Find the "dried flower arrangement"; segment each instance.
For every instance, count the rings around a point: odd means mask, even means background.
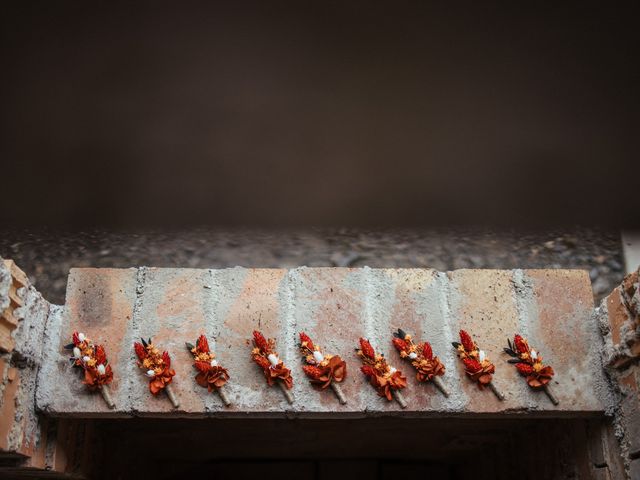
[[[548,385],[554,375],[554,371],[552,367],[543,365],[542,360],[542,356],[535,350],[530,348],[526,339],[518,334],[514,336],[513,344],[508,338],[508,347],[503,350],[512,357],[508,362],[514,364],[520,374],[526,378],[527,383],[532,389],[544,391],[554,405],[558,405],[559,401],[551,391]]]
[[[111,383],[113,379],[113,374],[112,369],[107,360],[104,346],[95,344],[81,332],[74,331],[72,335],[72,342],[63,348],[72,351],[71,361],[74,368],[82,369],[84,374],[84,378],[83,382],[90,391],[100,390],[102,396],[109,408],[113,409],[115,405],[112,399],[107,385]]]
[[[253,361],[261,367],[265,376],[267,382],[270,386],[276,383],[279,385],[288,402],[293,404],[293,398],[289,390],[293,387],[293,381],[291,372],[278,357],[274,339],[267,339],[258,331],[253,331],[253,337],[254,347],[251,353]]]
[[[169,398],[174,408],[178,408],[179,404],[170,384],[175,373],[171,366],[171,360],[168,352],[164,351],[161,353],[153,344],[151,338],[146,341],[141,337],[141,343],[137,342],[134,343],[134,350],[139,360],[137,363],[140,369],[144,370],[146,376],[150,378],[149,387],[151,393],[155,395],[164,390]]]
[[[333,389],[341,404],[346,404],[346,399],[340,387],[339,383],[343,381],[346,376],[346,362],[338,355],[324,355],[318,345],[313,343],[309,336],[305,332],[300,332],[300,349],[303,355],[303,361],[308,364],[303,366],[303,370],[312,384],[316,385],[323,390],[330,386]]]
[[[186,343],[186,348],[190,351],[194,358],[194,367],[198,372],[195,378],[196,382],[201,386],[208,389],[209,392],[215,390],[219,395],[225,405],[229,406],[231,403],[223,388],[229,377],[227,370],[218,364],[214,353],[210,350],[206,335],[200,335],[194,345],[190,343]]]
[[[429,342],[425,342],[417,344],[414,343],[411,335],[399,328],[397,332],[393,334],[393,344],[400,354],[401,358],[410,361],[413,366],[416,370],[416,377],[419,382],[433,382],[436,387],[448,398],[449,392],[440,378],[445,372],[445,367],[436,355],[434,356],[432,348]]]
[[[452,342],[452,344],[457,351],[457,355],[463,362],[466,374],[474,381],[475,381],[480,389],[486,386],[490,388],[499,400],[504,400],[504,396],[496,387],[492,382],[492,376],[495,371],[495,366],[488,359],[484,351],[479,349],[468,333],[461,329],[459,333],[461,342]]]
[[[374,353],[375,351],[367,339],[360,338],[360,348],[356,350],[363,363],[361,370],[369,379],[370,383],[376,390],[378,394],[390,401],[394,396],[402,408],[406,408],[407,404],[400,390],[407,386],[406,379],[399,370],[389,365],[383,355]]]

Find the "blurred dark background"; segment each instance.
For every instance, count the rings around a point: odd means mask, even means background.
[[[322,225],[411,227],[441,225],[544,228],[570,224],[596,225],[614,229],[639,226],[638,199],[637,18],[626,3],[515,4],[494,8],[470,3],[400,2],[130,2],[28,1],[5,4],[0,20],[2,40],[0,182],[2,224],[20,227],[182,228],[195,225],[268,227]]]

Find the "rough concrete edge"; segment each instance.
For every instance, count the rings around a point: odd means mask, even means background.
[[[595,308],[593,314],[594,323],[598,326],[602,341],[600,346],[601,350],[600,359],[602,371],[608,384],[610,393],[605,414],[612,419],[613,430],[619,446],[627,478],[631,478],[630,467],[631,463],[630,454],[630,440],[627,434],[626,421],[622,406],[625,395],[620,386],[619,379],[620,374],[618,370],[612,367],[608,367],[611,360],[617,356],[619,350],[613,343],[607,302],[608,296],[601,301],[600,305]],[[618,289],[615,289],[611,294],[615,294]]]

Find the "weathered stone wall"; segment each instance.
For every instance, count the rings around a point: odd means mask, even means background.
[[[419,269],[320,268],[203,270],[146,268],[132,269],[82,269],[71,270],[64,312],[49,321],[44,342],[45,357],[36,397],[38,409],[52,416],[210,415],[299,416],[355,416],[389,414],[424,416],[448,414],[514,414],[566,416],[602,414],[610,402],[608,386],[600,364],[601,337],[594,317],[589,277],[584,271],[556,270],[461,270],[448,273]],[[62,348],[76,329],[105,344],[116,378],[112,385],[116,410],[109,410],[99,395],[90,395],[72,370]],[[329,353],[339,353],[348,363],[349,374],[342,387],[349,402],[342,407],[330,391],[320,392],[312,388],[302,372],[297,345],[299,332],[304,330]],[[409,407],[401,413],[398,405],[378,397],[359,370],[360,363],[354,352],[359,336],[368,337],[376,349],[386,353],[391,364],[402,370],[410,378],[405,394]],[[447,399],[431,385],[417,384],[410,365],[403,363],[391,344],[391,333],[400,327],[431,343],[448,370],[443,378],[452,393]],[[517,332],[525,335],[557,372],[552,386],[561,403],[555,408],[542,392],[532,392],[502,352],[507,340]],[[176,372],[173,387],[182,405],[175,411],[164,395],[154,397],[148,392],[147,380],[136,365],[132,344],[140,337],[153,337],[155,343],[170,352]],[[253,328],[277,339],[280,356],[294,373],[294,405],[288,405],[279,389],[267,387],[260,371],[250,359],[250,339]],[[183,343],[192,342],[202,332],[208,336],[221,364],[228,368],[231,378],[225,388],[234,405],[226,409],[218,397],[195,384],[191,357]],[[451,345],[461,327],[469,331],[497,366],[494,382],[507,398],[502,403],[488,390],[480,391],[465,376]]]

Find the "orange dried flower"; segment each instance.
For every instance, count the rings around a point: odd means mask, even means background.
[[[205,335],[200,335],[198,339],[197,338],[196,347],[198,352],[205,353],[209,353],[210,351],[208,341]]]
[[[533,367],[530,365],[523,363],[519,363],[515,365],[517,369],[522,375],[529,375],[533,373]]]
[[[269,346],[267,341],[263,335],[258,331],[254,331],[253,334],[255,346],[260,349],[263,353],[268,353],[269,351]]]
[[[405,340],[400,338],[394,337],[392,340],[393,344],[398,351],[401,352],[405,352],[410,348]]]
[[[253,359],[263,370],[268,370],[270,365],[270,363],[267,358],[264,357],[259,355],[255,355],[254,354]]]
[[[314,344],[310,338],[305,332],[301,332],[300,335],[300,339],[301,343],[306,343],[306,347],[311,351],[315,350]]]
[[[375,352],[373,348],[370,343],[366,339],[362,338],[360,338],[360,342],[361,350],[364,356],[370,359],[375,359]]]
[[[308,365],[304,365],[303,368],[304,373],[309,377],[313,379],[317,379],[323,375],[323,369],[316,367],[318,366]]]
[[[461,342],[463,346],[466,351],[471,351],[475,350],[475,345],[470,335],[464,330],[460,330],[459,333]]]
[[[433,360],[433,353],[432,348],[429,342],[425,342],[423,348],[423,356],[430,361]]]

